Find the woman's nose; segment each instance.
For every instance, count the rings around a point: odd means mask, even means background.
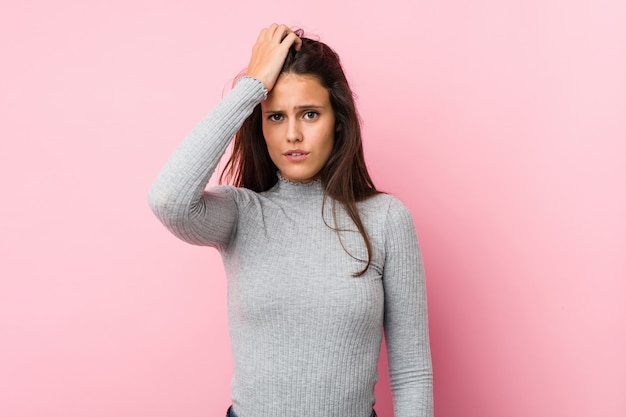
[[[287,137],[287,141],[290,142],[297,142],[302,141],[302,135],[299,124],[296,120],[293,120],[288,122]]]

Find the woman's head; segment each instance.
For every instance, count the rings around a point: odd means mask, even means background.
[[[366,169],[363,155],[360,125],[352,93],[342,68],[338,55],[324,43],[301,36],[303,31],[297,31],[303,42],[298,51],[292,46],[287,55],[277,83],[294,78],[314,80],[327,91],[329,104],[332,109],[334,120],[332,147],[316,176],[321,179],[327,194],[340,201],[357,201],[376,192]],[[270,156],[263,128],[269,124],[263,109],[268,101],[278,94],[290,94],[288,88],[281,92],[275,87],[269,94],[267,100],[256,108],[253,113],[243,124],[236,136],[232,156],[225,171],[232,175],[234,185],[241,186],[260,192],[271,188],[277,181],[276,173],[279,169]]]
[[[262,132],[270,158],[282,176],[289,181],[305,183],[320,178],[320,174],[333,152],[336,127],[334,110],[330,102],[328,90],[322,86],[316,77],[309,75],[301,75],[289,72],[281,74],[261,105]]]

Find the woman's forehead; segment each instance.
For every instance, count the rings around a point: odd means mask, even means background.
[[[269,93],[266,100],[262,102],[262,107],[280,110],[287,110],[310,106],[325,106],[330,105],[329,94],[327,89],[321,85],[316,76],[287,73],[280,76],[272,89]]]

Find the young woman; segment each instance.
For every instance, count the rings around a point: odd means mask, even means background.
[[[160,173],[150,192],[150,207],[172,233],[191,244],[212,246],[221,251],[228,279],[228,313],[234,368],[232,406],[226,415],[242,417],[373,417],[374,393],[383,328],[386,336],[395,417],[422,417],[432,415],[432,376],[428,336],[426,298],[422,261],[411,215],[397,199],[376,190],[365,167],[359,122],[352,94],[336,54],[326,44],[306,38],[283,25],[274,24],[260,32],[246,74],[212,112],[185,139]],[[225,172],[234,185],[204,189],[234,135],[233,152]]]

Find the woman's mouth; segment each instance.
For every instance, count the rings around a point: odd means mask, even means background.
[[[283,154],[287,159],[288,160],[294,162],[298,162],[303,160],[307,157],[309,153],[301,150],[289,150]]]

